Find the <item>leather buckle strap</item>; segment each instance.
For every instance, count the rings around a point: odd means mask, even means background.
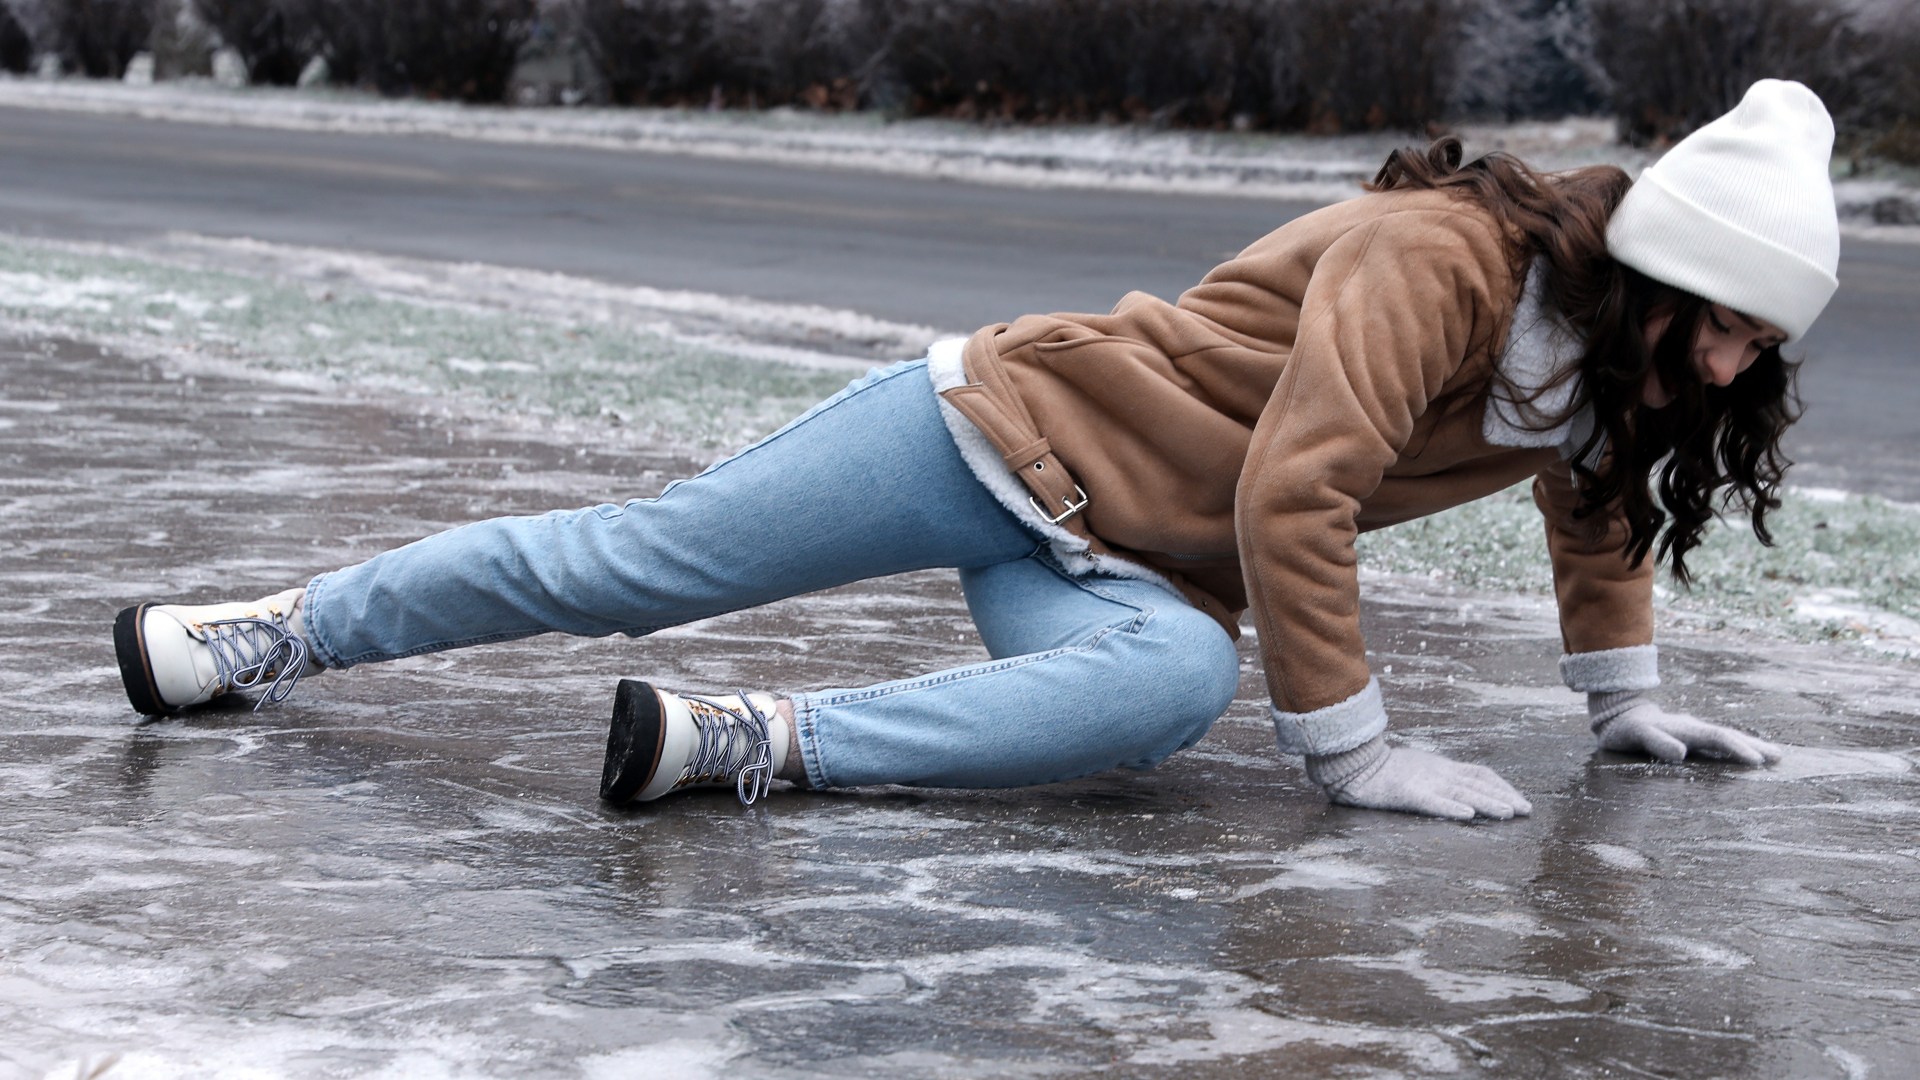
[[[1008,466],[1034,494],[1029,496],[1029,503],[1042,519],[1053,525],[1061,525],[1085,509],[1090,500],[1083,488],[1074,481],[1052,452],[1050,444],[1045,437],[1041,437],[1002,457]],[[1058,514],[1050,508],[1055,505],[1060,507]]]
[[[944,390],[941,395],[1002,451],[1003,464],[1030,490],[1030,505],[1044,522],[1085,536],[1085,523],[1074,519],[1089,505],[1089,497],[1055,455],[1046,437],[1040,436],[1030,415],[1005,385],[1002,394],[994,394],[985,383],[970,383]],[[986,380],[1003,384],[1006,378],[993,357],[980,364],[968,363],[969,375],[977,373]]]

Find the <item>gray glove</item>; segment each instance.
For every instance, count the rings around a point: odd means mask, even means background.
[[[1784,753],[1779,746],[1733,729],[1703,721],[1687,714],[1667,713],[1637,690],[1589,694],[1588,705],[1592,728],[1601,748],[1612,751],[1647,754],[1662,761],[1677,762],[1692,756],[1724,759],[1750,766],[1777,763]]]
[[[1321,785],[1333,803],[1357,807],[1398,811],[1467,821],[1477,816],[1502,820],[1531,814],[1531,804],[1493,770],[1420,750],[1389,746],[1381,735],[1358,747],[1338,754],[1305,756],[1308,778]]]

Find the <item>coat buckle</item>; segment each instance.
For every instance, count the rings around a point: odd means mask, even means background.
[[[1077,514],[1087,506],[1090,499],[1079,485],[1075,484],[1075,494],[1078,499],[1077,503],[1073,498],[1063,498],[1065,509],[1057,516],[1051,516],[1035,497],[1029,496],[1030,504],[1038,515],[1049,524],[1059,525]]]

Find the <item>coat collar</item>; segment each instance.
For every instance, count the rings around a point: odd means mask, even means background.
[[[1594,422],[1591,404],[1572,407],[1580,397],[1581,379],[1577,371],[1562,380],[1561,375],[1576,368],[1585,347],[1576,332],[1543,303],[1545,271],[1543,260],[1537,260],[1529,270],[1511,325],[1508,340],[1498,359],[1483,420],[1482,436],[1490,445],[1559,449],[1562,459],[1570,459],[1593,431]]]

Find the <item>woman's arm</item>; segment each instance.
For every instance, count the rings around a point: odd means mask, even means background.
[[[1602,749],[1646,754],[1667,762],[1702,756],[1752,765],[1777,763],[1782,753],[1777,746],[1733,729],[1660,708],[1646,693],[1659,685],[1656,648],[1653,643],[1652,584],[1656,568],[1651,556],[1633,567],[1626,554],[1626,523],[1613,519],[1597,536],[1573,515],[1580,502],[1572,470],[1562,462],[1535,478],[1534,499],[1545,519],[1565,651],[1559,666],[1569,688],[1587,694],[1590,724]]]
[[[1526,801],[1487,769],[1393,748],[1381,739],[1387,721],[1359,628],[1357,567],[1353,548],[1358,510],[1400,455],[1429,402],[1470,356],[1489,347],[1510,311],[1516,284],[1505,250],[1491,223],[1463,208],[1392,211],[1356,229],[1330,246],[1314,266],[1292,354],[1256,427],[1235,500],[1238,540],[1282,751],[1306,754],[1312,772],[1337,802],[1447,816],[1507,816],[1528,811]]]

